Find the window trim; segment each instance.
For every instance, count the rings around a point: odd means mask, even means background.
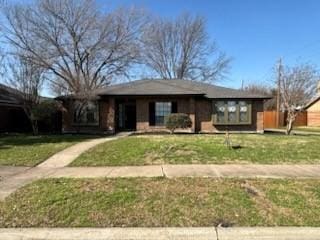
[[[214,126],[215,125],[251,125],[252,123],[252,102],[251,100],[237,99],[226,99],[222,100],[212,101],[213,114],[212,118]],[[232,102],[230,101],[235,101],[236,103],[236,121],[234,122],[228,122],[228,102]],[[240,107],[239,102],[242,101],[243,101],[247,103],[248,109],[248,121],[244,122],[241,122],[240,119]],[[224,102],[225,109],[224,114],[224,122],[218,122],[217,119],[217,114],[216,103],[219,102]]]
[[[93,123],[83,123],[75,122],[75,118],[74,116],[75,112],[75,108],[76,100],[71,104],[73,104],[72,115],[72,126],[81,126],[96,127],[100,126],[100,102],[95,100],[94,100],[90,102],[94,102],[96,105],[98,117],[97,115],[97,122]]]
[[[154,126],[159,127],[164,127],[166,123],[166,117],[172,113],[172,102],[170,101],[155,101],[154,113],[154,117],[155,121],[154,122]],[[157,103],[160,104],[158,103],[165,104],[170,104],[170,112],[169,114],[165,116],[160,116],[163,117],[163,123],[159,124],[157,122]],[[163,112],[165,112],[164,110]]]

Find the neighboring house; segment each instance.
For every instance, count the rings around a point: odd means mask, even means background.
[[[63,96],[56,98],[62,101],[66,110],[63,114],[63,132],[93,132],[114,133],[120,131],[134,130],[140,132],[156,132],[165,130],[165,119],[168,114],[173,113],[185,113],[189,115],[192,121],[192,126],[189,132],[195,132],[212,133],[224,131],[257,132],[263,132],[264,127],[263,116],[263,108],[264,100],[270,98],[265,96],[254,94],[239,90],[230,89],[209,84],[185,80],[170,80],[146,79],[110,86],[95,92],[91,101],[82,101],[71,96]]]
[[[20,93],[14,89],[11,88],[0,83],[0,132],[22,132],[31,131],[31,127],[28,119],[23,109],[21,99]]]
[[[29,120],[23,108],[22,93],[17,90],[2,84],[0,84],[0,132],[31,132],[32,128]],[[60,132],[61,128],[61,113],[62,112],[58,111],[52,114],[50,122],[42,121],[38,121],[39,132]],[[50,100],[50,98],[41,97],[43,99]]]
[[[320,92],[318,95],[307,104],[305,108],[307,112],[307,126],[320,126]]]

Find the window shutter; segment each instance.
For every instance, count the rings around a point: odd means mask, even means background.
[[[171,113],[177,113],[177,102],[172,102],[171,105]]]
[[[155,102],[149,102],[149,124],[150,126],[154,126],[155,124]]]

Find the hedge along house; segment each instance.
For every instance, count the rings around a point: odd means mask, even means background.
[[[96,91],[93,95],[92,100],[82,103],[81,99],[77,99],[71,96],[63,96],[56,98],[62,101],[66,110],[63,114],[63,132],[88,132],[115,133],[121,131],[154,132],[158,132],[166,130],[165,125],[165,118],[171,113],[185,113],[189,115],[192,121],[192,127],[187,131],[191,132],[212,133],[223,132],[227,130],[239,132],[258,132],[262,133],[264,128],[263,117],[263,108],[264,100],[269,97],[249,93],[244,91],[226,88],[209,84],[186,80],[145,79],[109,86],[107,88]]]

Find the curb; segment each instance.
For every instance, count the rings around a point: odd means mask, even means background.
[[[306,239],[311,240],[316,240],[320,239],[320,228],[308,227],[236,227],[232,228],[198,227],[193,228],[0,228],[0,239],[5,240],[77,240],[148,240],[211,240],[215,239],[220,240],[256,240],[260,239],[267,240],[272,240],[276,239],[283,240],[302,240]]]

